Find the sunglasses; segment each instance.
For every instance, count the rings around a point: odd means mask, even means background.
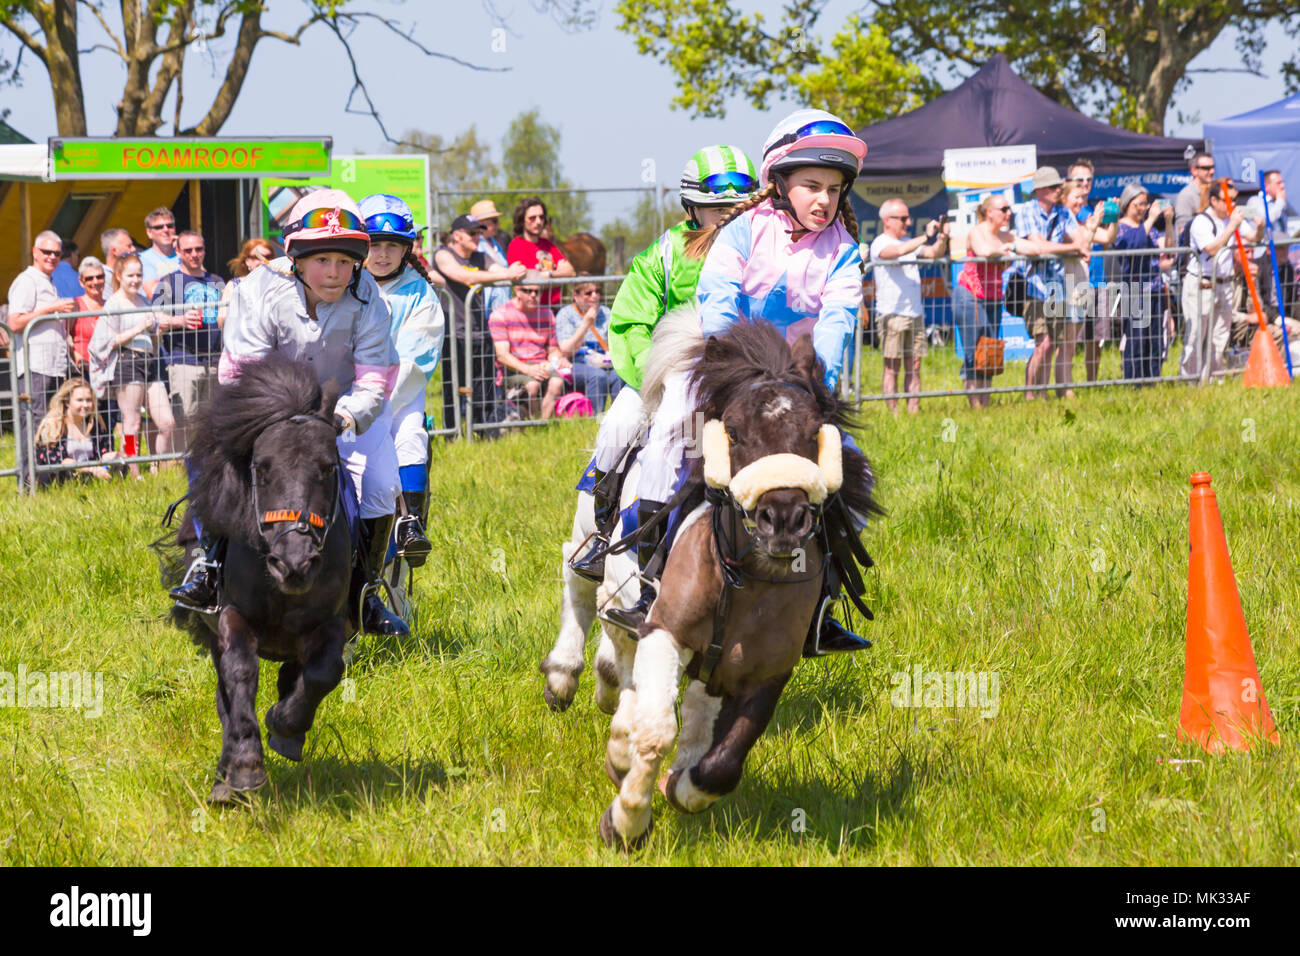
[[[329,228],[339,231],[346,230],[366,232],[365,224],[359,217],[347,210],[339,208],[323,208],[311,209],[298,221],[285,226],[283,233],[287,236],[304,229]]]
[[[57,257],[61,255],[61,249],[53,249],[55,250],[37,248],[35,251],[41,255]]]
[[[104,282],[105,278],[101,273],[100,275],[86,276],[82,276],[80,280],[84,283],[93,282]]]
[[[166,231],[167,230],[174,230],[175,226],[174,222],[168,222],[166,223],[159,223],[148,227],[149,229]]]
[[[1202,165],[1197,165],[1199,166],[1193,167],[1197,170],[1202,171],[1214,171],[1216,167],[1213,165],[1206,166]]]
[[[1002,207],[992,207],[1000,212],[1007,213],[1011,212],[1012,208],[1010,205],[1000,206]]]
[[[902,216],[895,215],[891,215],[886,217],[888,219],[894,219],[907,222],[912,221],[912,217],[910,215]]]
[[[1067,180],[1069,182],[1076,182],[1080,183],[1085,182],[1092,182],[1094,178],[1090,176],[1088,177],[1072,177]]]
[[[540,294],[540,289],[536,288],[518,288],[516,290],[519,294],[532,295],[536,295]]]
[[[413,218],[390,212],[383,212],[368,217],[365,221],[366,231],[370,233],[414,233]]]
[[[753,191],[757,186],[756,180],[747,173],[735,171],[712,174],[704,178],[699,184],[702,191],[711,195],[721,195],[729,193],[745,193]]]
[[[820,120],[808,124],[791,133],[785,135],[774,142],[764,151],[764,156],[783,146],[803,138],[818,135],[837,135],[854,136],[853,131],[843,123],[831,120]]]
[[[202,245],[190,248],[183,248],[178,250],[180,254],[184,255],[201,254],[205,252],[205,247]]]

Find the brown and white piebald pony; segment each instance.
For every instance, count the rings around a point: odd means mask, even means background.
[[[651,800],[662,761],[677,740],[677,757],[658,787],[675,810],[700,812],[738,785],[747,755],[773,715],[779,697],[798,661],[821,596],[828,558],[825,515],[836,508],[861,517],[873,510],[871,468],[856,448],[842,446],[840,430],[848,424],[847,410],[824,385],[824,373],[807,334],[790,346],[770,323],[744,321],[692,348],[701,456],[694,465],[695,492],[668,556],[657,596],[635,645],[630,686],[621,692],[612,723],[605,768],[620,790],[600,821],[599,831],[606,844],[631,849],[643,843],[651,828]],[[674,708],[682,675],[690,678],[681,702],[680,740]]]

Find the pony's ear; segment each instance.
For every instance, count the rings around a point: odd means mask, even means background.
[[[795,342],[791,350],[794,365],[801,375],[811,382],[817,380],[816,367],[818,359],[813,345],[812,336],[808,333],[803,333]]]
[[[711,335],[706,339],[703,356],[706,361],[714,362],[720,360],[723,356],[724,349],[715,336]]]
[[[319,416],[327,422],[332,422],[336,403],[340,395],[339,383],[334,379],[330,379],[322,385],[321,392],[322,396]]]

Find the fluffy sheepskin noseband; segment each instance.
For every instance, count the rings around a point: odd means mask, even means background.
[[[838,491],[842,483],[842,453],[840,432],[834,425],[824,424],[818,432],[818,462],[790,453],[782,453],[765,456],[751,463],[733,476],[731,472],[729,440],[722,420],[712,419],[705,424],[702,437],[705,481],[714,488],[727,488],[740,506],[747,511],[752,510],[761,496],[768,491],[784,488],[796,488],[804,490],[813,504],[822,504],[828,495]]]

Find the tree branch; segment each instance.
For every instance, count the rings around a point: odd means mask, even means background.
[[[86,0],[77,0],[78,5],[89,8],[109,38],[115,45],[116,49],[108,48],[101,44],[97,44],[85,52],[96,49],[107,49],[111,52],[115,52],[121,59],[126,60],[127,55],[121,39],[113,32],[97,5]]]
[[[49,65],[45,48],[39,44],[36,40],[19,25],[9,19],[3,20],[3,26],[21,41],[24,47],[31,51],[48,69]]]
[[[413,37],[414,25],[409,32],[404,32],[397,22],[371,12],[358,12],[352,13],[338,12],[337,20],[345,20],[354,24],[362,18],[376,20],[427,56],[447,60],[470,69],[483,72],[508,72],[511,67],[492,67],[480,66],[451,55],[429,49]],[[333,29],[343,43],[347,42],[338,29]]]

